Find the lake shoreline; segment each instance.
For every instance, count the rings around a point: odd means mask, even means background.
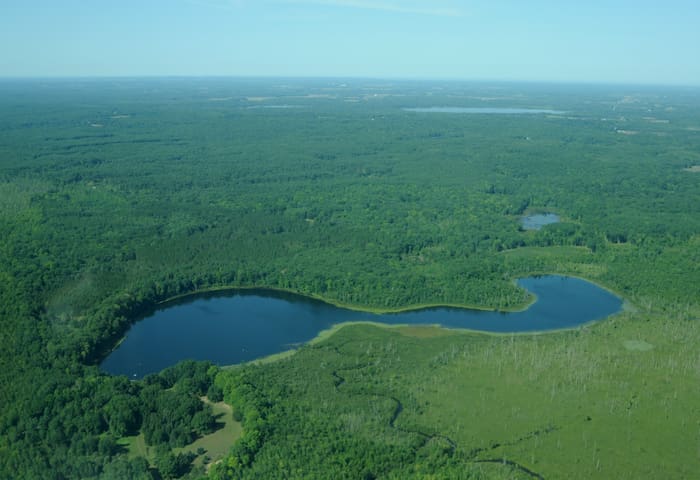
[[[449,305],[418,305],[376,313],[374,309],[346,308],[312,295],[305,295],[284,289],[236,288],[216,287],[170,298],[159,303],[150,315],[135,322],[125,337],[100,364],[105,372],[139,378],[186,359],[209,360],[219,365],[226,365],[273,361],[290,355],[303,345],[315,344],[348,325],[360,323],[392,328],[417,326],[437,328],[455,333],[484,334],[495,336],[534,335],[578,329],[605,319],[624,310],[622,298],[611,291],[579,277],[547,274],[533,274],[513,281],[529,293],[529,302],[525,308],[509,311]]]
[[[230,369],[245,365],[255,365],[272,363],[290,358],[302,347],[316,345],[327,340],[344,328],[361,325],[390,330],[398,330],[417,326],[413,324],[389,324],[368,320],[359,320],[338,323],[325,330],[320,331],[317,336],[306,342],[302,346],[271,354],[267,356],[245,362],[226,365],[221,365],[220,368]],[[559,334],[591,327],[604,321],[615,315],[624,314],[624,309],[606,317],[594,320],[574,326],[557,329],[514,332],[502,332],[453,327],[447,327],[440,324],[421,324],[420,327],[444,330],[449,335],[473,335],[495,337],[528,336],[537,336]]]
[[[527,290],[530,300],[523,304],[512,307],[498,308],[469,304],[449,303],[427,303],[415,304],[402,307],[387,308],[353,304],[348,304],[333,300],[316,294],[302,293],[296,290],[278,287],[242,286],[218,286],[201,289],[167,298],[154,304],[151,309],[156,309],[161,306],[165,307],[172,303],[178,302],[190,298],[215,293],[234,293],[238,291],[248,292],[253,291],[286,293],[321,302],[336,307],[361,313],[382,314],[403,313],[438,308],[450,308],[479,311],[512,313],[525,311],[537,301],[537,296]],[[517,284],[518,278],[513,278],[511,282]],[[560,274],[545,274],[549,275],[562,275]]]

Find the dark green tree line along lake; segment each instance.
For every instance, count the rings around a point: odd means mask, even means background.
[[[289,293],[269,290],[237,290],[224,294],[217,292],[180,300],[153,313],[134,325],[118,348],[103,362],[102,367],[107,372],[137,378],[154,373],[185,359],[208,360],[221,365],[241,363],[297,347],[335,324],[353,321],[370,321],[388,324],[438,324],[446,327],[495,332],[516,332],[539,331],[569,328],[606,317],[621,310],[621,300],[609,292],[581,279],[551,275],[519,279],[518,284],[536,296],[536,301],[525,310],[516,312],[497,312],[448,307],[425,308],[394,313],[378,314],[349,310],[306,297]]]

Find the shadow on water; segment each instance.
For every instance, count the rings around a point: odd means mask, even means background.
[[[159,371],[184,359],[208,360],[220,365],[234,364],[252,360],[290,349],[290,345],[303,344],[335,324],[353,321],[370,321],[387,324],[437,324],[447,327],[493,332],[530,332],[570,328],[604,318],[621,310],[622,300],[611,293],[585,280],[563,276],[550,275],[518,279],[518,284],[535,295],[538,300],[524,311],[507,313],[447,307],[428,308],[396,313],[378,314],[353,311],[291,293],[265,290],[237,290],[225,292],[211,292],[177,300],[152,311],[132,326],[123,342],[104,360],[100,367],[107,372],[137,378]]]

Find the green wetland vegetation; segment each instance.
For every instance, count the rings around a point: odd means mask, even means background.
[[[0,89],[0,478],[54,479],[169,478],[692,478],[700,468],[700,150],[700,90],[687,88],[395,82],[362,80],[176,79],[2,80]],[[105,374],[97,367],[141,313],[169,298],[217,288],[257,287],[287,290],[360,309],[389,310],[421,305],[458,305],[505,310],[521,308],[532,299],[512,279],[547,273],[580,276],[625,298],[624,312],[576,330],[539,334],[491,335],[417,326],[380,326],[361,322],[332,330],[288,356],[225,368],[204,362],[184,362],[138,381]],[[555,213],[560,221],[533,230],[523,229],[523,217]],[[457,109],[511,109],[512,113],[453,112]]]

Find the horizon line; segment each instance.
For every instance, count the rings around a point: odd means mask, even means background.
[[[648,87],[700,88],[700,83],[675,83],[611,80],[571,80],[549,79],[529,79],[462,77],[451,76],[447,77],[396,76],[366,75],[290,75],[268,74],[203,74],[199,75],[191,74],[125,74],[109,75],[105,74],[49,75],[0,75],[0,81],[17,80],[82,80],[139,79],[143,80],[166,79],[287,79],[310,80],[359,80],[382,81],[417,82],[479,83],[537,84],[573,85],[582,86],[615,86]]]

